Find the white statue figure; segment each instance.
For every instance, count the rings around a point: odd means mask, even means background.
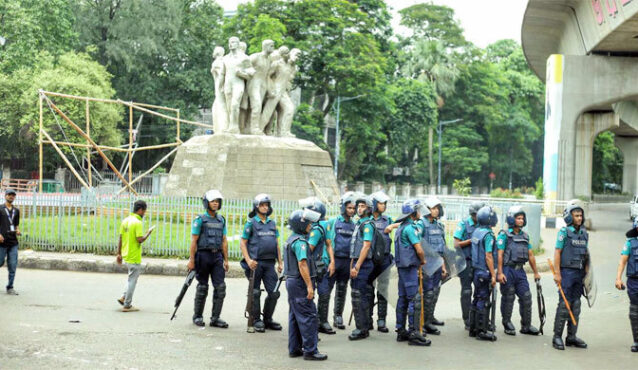
[[[224,48],[220,46],[216,46],[213,52],[213,62],[211,66],[211,73],[214,79],[214,83],[215,99],[212,106],[212,113],[214,133],[220,133],[226,130],[228,117],[227,116],[225,97],[223,90],[223,81],[224,65],[223,61],[224,53]]]
[[[277,136],[286,137],[295,137],[291,132],[291,126],[294,115],[295,107],[289,93],[292,87],[292,82],[297,71],[296,63],[300,54],[300,50],[295,48],[289,51],[287,47],[280,47],[279,52],[281,59],[276,62],[271,70],[272,88],[270,94],[272,98],[268,103],[264,111],[276,108],[277,112]],[[270,117],[264,115],[262,123],[268,124],[272,115],[270,112]]]
[[[251,134],[260,135],[264,133],[260,126],[261,115],[263,104],[267,89],[268,81],[267,81],[270,68],[270,55],[274,50],[274,42],[271,40],[264,40],[262,43],[262,50],[261,52],[250,55],[250,60],[255,72],[251,79],[247,83],[247,89],[250,106],[250,128]]]
[[[248,125],[249,109],[249,105],[248,94],[245,92],[247,91],[245,88],[240,107],[239,122],[239,127],[240,133],[245,134],[250,134],[250,128]],[[241,41],[239,44],[239,48],[240,52],[246,55],[247,45],[245,42]]]
[[[240,51],[239,46],[240,40],[236,37],[229,38],[229,52],[223,59],[224,68],[223,81],[223,85],[226,103],[226,108],[228,116],[228,124],[225,132],[239,134],[239,117],[242,98],[245,90],[245,80],[250,80],[255,71],[251,67],[249,57]]]

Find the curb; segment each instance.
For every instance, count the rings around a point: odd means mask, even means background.
[[[18,264],[20,268],[32,269],[51,270],[106,273],[127,273],[127,268],[125,264],[119,265],[114,261],[110,262],[100,258],[66,258],[52,257],[30,254],[21,254],[18,259]],[[187,261],[175,260],[166,260],[166,262],[145,262],[143,259],[142,263],[143,273],[150,275],[179,276],[185,276],[187,273]],[[226,278],[241,278],[245,277],[244,271],[238,262],[233,261],[229,263],[229,270],[226,274]]]

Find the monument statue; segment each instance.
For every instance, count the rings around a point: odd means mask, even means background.
[[[228,118],[226,108],[225,96],[223,92],[223,79],[224,67],[223,58],[225,52],[223,47],[217,46],[213,52],[213,62],[211,66],[211,73],[214,79],[214,83],[215,99],[212,106],[212,113],[214,132],[222,132],[226,130]]]
[[[224,91],[228,121],[226,132],[236,134],[240,133],[239,128],[239,116],[242,99],[245,91],[245,81],[250,79],[255,72],[250,63],[250,58],[239,49],[239,40],[236,36],[229,39],[229,53],[223,58],[224,70],[223,76],[224,82]]]
[[[246,44],[235,37],[230,37],[229,42],[229,53],[223,56],[224,48],[217,46],[214,51],[211,72],[215,81],[215,99],[212,110],[214,129],[216,133],[271,135],[275,132],[277,136],[294,137],[290,132],[291,125],[295,109],[295,105],[290,97],[291,84],[297,71],[296,64],[300,51],[283,46],[276,50],[273,40],[263,40],[262,51],[251,55],[246,55]]]

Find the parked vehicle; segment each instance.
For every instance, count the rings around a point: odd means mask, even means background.
[[[630,210],[629,214],[630,220],[634,221],[638,216],[638,195],[634,195],[630,203]]]
[[[64,185],[60,181],[51,179],[42,179],[42,193],[64,193],[65,191]],[[35,192],[39,192],[39,180],[30,180],[27,186],[32,189],[31,191]]]

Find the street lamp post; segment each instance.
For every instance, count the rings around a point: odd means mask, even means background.
[[[462,119],[453,119],[455,120],[441,121],[439,122],[438,137],[438,167],[437,190],[437,194],[441,194],[441,158],[442,136],[442,131],[443,125],[454,123],[462,121]]]
[[[334,168],[334,172],[335,178],[338,178],[338,162],[340,150],[340,106],[341,102],[345,102],[357,99],[364,96],[364,94],[353,97],[347,97],[343,98],[337,95],[336,104],[336,122],[335,129],[336,127],[335,137],[335,151]]]

